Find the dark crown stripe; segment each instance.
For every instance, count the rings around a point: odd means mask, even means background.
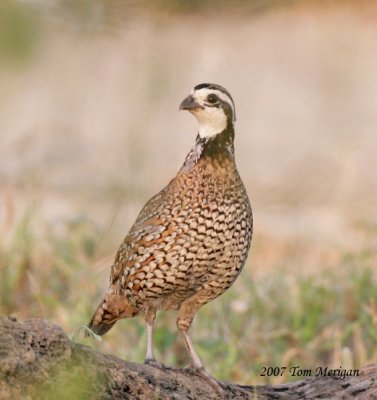
[[[199,84],[194,87],[194,90],[199,90],[204,88],[218,90],[223,93],[227,95],[232,101],[233,103],[233,100],[229,92],[223,87],[221,85],[208,83],[201,83],[203,84]]]

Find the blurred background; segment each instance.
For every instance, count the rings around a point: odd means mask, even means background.
[[[261,377],[261,366],[285,366],[358,368],[377,359],[377,209],[377,5],[375,1],[281,0],[220,1],[22,0],[2,0],[0,4],[0,314],[24,317],[38,316],[48,318],[70,333],[89,320],[107,286],[110,265],[118,247],[144,203],[175,175],[196,137],[196,122],[190,114],[177,112],[180,103],[197,83],[212,82],[225,86],[233,96],[237,110],[236,143],[237,164],[252,202],[255,219],[255,237],[245,269],[235,285],[222,297],[200,310],[192,327],[193,338],[206,366],[217,378],[245,383],[279,383],[295,377]],[[131,361],[143,361],[146,338],[142,318],[119,322],[99,345],[83,339],[83,343]],[[175,313],[161,313],[156,322],[156,349],[159,360],[182,367],[188,362],[181,338],[176,336]]]

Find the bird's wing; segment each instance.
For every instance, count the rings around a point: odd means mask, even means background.
[[[139,214],[134,224],[118,250],[112,267],[110,281],[112,285],[118,282],[122,277],[126,277],[133,274],[141,264],[145,264],[148,259],[148,255],[153,250],[164,247],[165,239],[172,231],[172,226],[169,230],[169,219],[161,217],[161,211],[165,208],[169,194],[169,185],[154,196],[147,202]]]

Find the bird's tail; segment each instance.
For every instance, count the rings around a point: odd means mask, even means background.
[[[132,317],[138,314],[139,310],[135,307],[130,304],[125,297],[117,295],[108,295],[100,304],[94,314],[89,324],[88,323],[88,328],[97,335],[101,336],[108,332],[114,325],[119,319],[127,318]],[[90,336],[90,334],[86,332],[85,336]]]

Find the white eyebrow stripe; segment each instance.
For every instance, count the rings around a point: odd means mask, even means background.
[[[229,104],[232,110],[233,120],[234,123],[235,119],[235,109],[234,104],[231,98],[225,93],[217,89],[201,88],[203,89],[195,90],[197,91],[194,90],[192,94],[196,93],[197,96],[201,98],[204,102],[207,96],[212,93],[217,95],[221,100]]]
[[[235,110],[233,102],[231,98],[226,94],[218,90],[216,90],[218,97],[225,102],[226,102],[231,106],[233,114],[233,118],[235,114]]]

